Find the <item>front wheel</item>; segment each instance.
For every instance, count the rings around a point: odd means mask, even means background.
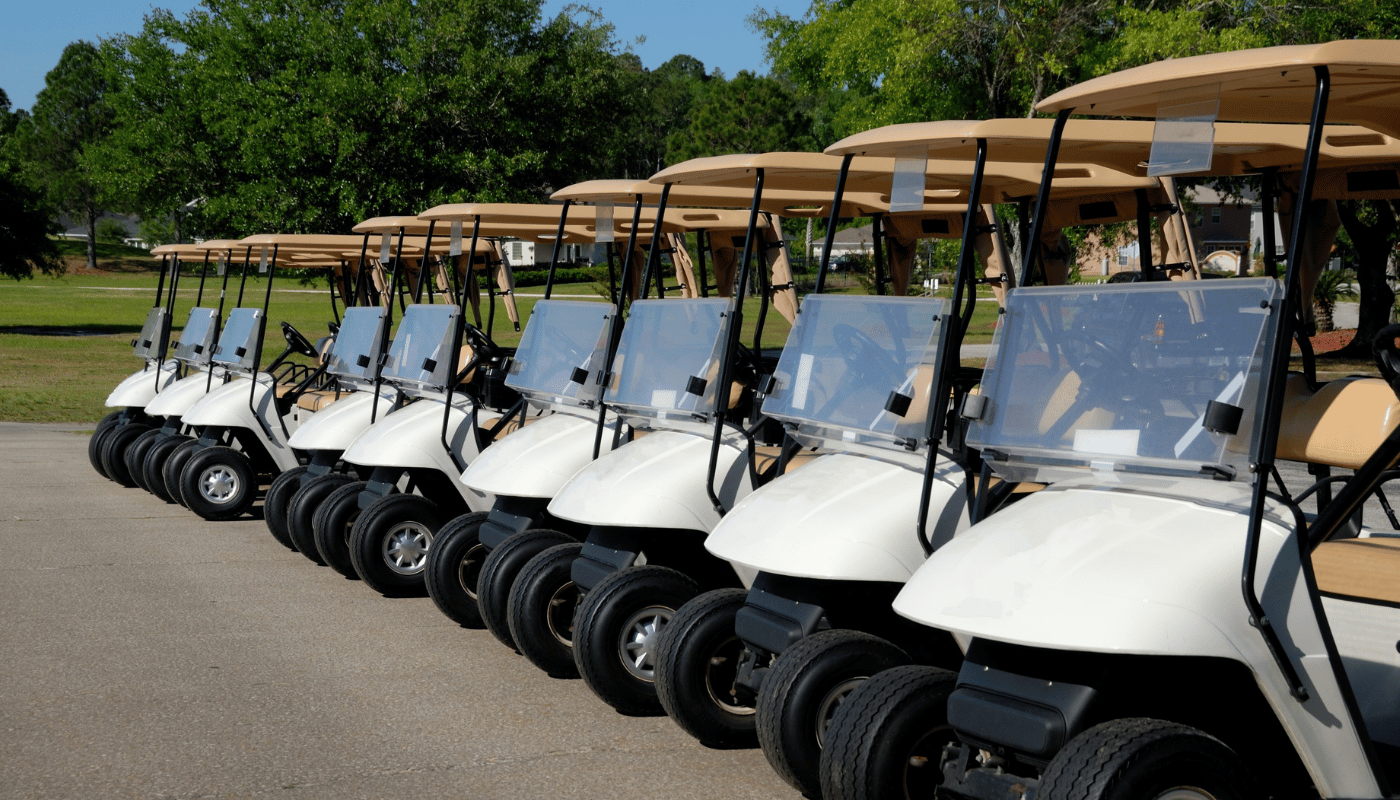
[[[172,434],[155,442],[146,453],[142,468],[146,487],[153,494],[168,503],[177,501],[172,495],[164,477],[164,466],[174,452],[182,445],[191,441],[191,437],[180,434]]]
[[[354,566],[350,551],[350,539],[353,528],[361,513],[359,502],[360,494],[367,486],[366,481],[353,481],[338,487],[322,502],[313,515],[313,528],[316,549],[325,563],[345,577],[358,580],[359,576]]]
[[[427,591],[437,607],[452,620],[466,628],[480,628],[484,626],[477,601],[477,586],[482,564],[487,553],[479,538],[480,527],[490,514],[486,512],[472,512],[449,521],[435,536],[424,574]]]
[[[229,447],[219,446],[202,449],[191,457],[185,465],[181,478],[181,492],[190,510],[207,520],[229,520],[239,517],[253,505],[257,492],[257,477],[246,455]]]
[[[135,487],[136,483],[130,472],[125,459],[126,451],[138,438],[152,430],[150,426],[139,423],[130,423],[113,428],[104,436],[100,449],[100,455],[104,469],[108,477],[125,487]]]
[[[1128,718],[1101,723],[1072,738],[1051,761],[1043,773],[1037,797],[1046,800],[1134,800],[1160,798],[1175,800],[1244,800],[1257,796],[1237,755],[1227,745],[1200,730],[1172,722],[1143,718]]]
[[[166,485],[167,491],[176,502],[183,506],[188,507],[188,502],[184,499],[181,483],[184,467],[192,456],[205,447],[196,439],[192,438],[178,446],[172,451],[162,468],[162,478]]]
[[[264,500],[264,520],[274,539],[289,549],[296,550],[287,529],[287,512],[291,498],[300,486],[309,468],[304,465],[299,465],[279,474],[273,480],[266,493]]]
[[[726,588],[704,593],[683,605],[661,632],[657,646],[656,689],[662,707],[681,728],[708,746],[726,748],[757,746],[753,698],[738,687],[737,676],[744,645],[735,632],[735,617],[746,601],[747,593],[744,589]]]
[[[575,662],[584,681],[600,699],[622,713],[632,715],[655,715],[663,712],[654,684],[657,636],[682,605],[700,592],[695,581],[676,570],[655,565],[626,568],[609,574],[585,594],[575,616],[573,646]]]
[[[573,619],[581,595],[571,576],[571,567],[584,546],[580,543],[571,542],[548,548],[531,559],[519,573],[511,590],[508,618],[509,630],[519,652],[535,665],[553,677],[564,678],[579,677],[572,653]]]
[[[956,683],[957,673],[929,666],[906,665],[878,673],[855,689],[832,718],[820,760],[820,796],[828,800],[871,800],[932,798],[942,782],[941,761],[943,749],[957,738],[947,722],[947,700]]]
[[[99,421],[94,431],[90,437],[87,450],[90,463],[96,472],[104,477],[109,478],[101,461],[101,449],[102,441],[106,434],[118,424],[122,415],[123,411],[115,411],[107,414]]]
[[[288,503],[287,520],[288,536],[296,550],[318,565],[326,565],[316,546],[314,530],[314,515],[326,498],[338,488],[355,479],[350,475],[332,472],[313,477],[305,477]]]
[[[150,449],[158,442],[168,435],[160,428],[153,428],[138,436],[127,448],[123,456],[127,473],[136,487],[150,491],[145,478],[144,465],[145,459]]]
[[[434,536],[442,525],[437,504],[417,494],[389,494],[362,510],[351,531],[349,548],[354,570],[367,585],[388,597],[403,597],[426,594],[423,572]]]
[[[855,688],[876,673],[911,662],[908,655],[900,648],[881,638],[845,628],[818,632],[804,638],[783,652],[762,684],[757,705],[758,739],[766,757],[780,776],[804,793],[815,794],[820,790],[819,765],[829,726],[837,710]]]
[[[531,559],[550,547],[578,541],[566,533],[548,529],[528,529],[509,536],[487,554],[482,565],[477,590],[477,599],[482,620],[489,631],[506,646],[515,649],[516,645],[509,628],[509,614],[511,591],[520,572]]]

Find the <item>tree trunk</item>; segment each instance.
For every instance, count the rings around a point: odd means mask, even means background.
[[[1379,331],[1388,324],[1395,301],[1395,294],[1388,285],[1386,278],[1389,256],[1394,246],[1398,226],[1393,207],[1386,201],[1342,201],[1337,204],[1340,218],[1357,252],[1357,279],[1359,291],[1359,316],[1357,334],[1342,352],[1345,357],[1370,359],[1370,343]],[[1378,217],[1376,224],[1368,226],[1358,218],[1356,205],[1361,202],[1373,203]]]
[[[86,209],[87,223],[87,269],[92,270],[96,270],[96,224],[98,213],[96,208],[89,204]]]

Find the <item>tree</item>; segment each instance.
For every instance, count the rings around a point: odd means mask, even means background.
[[[671,136],[689,127],[693,113],[712,85],[724,82],[722,78],[707,74],[702,62],[688,55],[677,55],[654,70],[646,70],[635,55],[626,52],[618,58],[622,72],[621,90],[617,102],[626,110],[611,138],[615,156],[604,174],[621,178],[644,179],[667,166],[668,142]]]
[[[698,157],[732,153],[754,153],[816,149],[816,141],[811,135],[811,121],[799,110],[792,94],[774,79],[756,76],[750,71],[740,71],[732,81],[711,87],[695,112],[688,128],[672,135],[668,143],[667,160],[674,163]]]
[[[12,113],[8,95],[0,88],[0,274],[17,279],[31,277],[35,268],[46,274],[62,272],[63,268],[56,247],[47,235],[57,230],[52,221],[54,217],[41,192],[29,183],[19,168],[16,156],[15,132],[28,121],[25,112]]]
[[[87,268],[96,268],[96,222],[103,209],[101,187],[91,174],[84,160],[85,151],[98,145],[111,131],[112,115],[107,102],[108,86],[99,49],[89,42],[77,41],[65,48],[56,67],[46,75],[46,86],[38,93],[30,118],[20,134],[25,165],[54,206],[85,220],[88,234]]]
[[[1340,357],[1369,359],[1371,344],[1377,333],[1390,322],[1396,298],[1387,281],[1387,275],[1400,238],[1400,223],[1397,219],[1396,200],[1350,200],[1337,203],[1340,219],[1356,253],[1356,274],[1359,291],[1358,329],[1351,342],[1339,353]]]

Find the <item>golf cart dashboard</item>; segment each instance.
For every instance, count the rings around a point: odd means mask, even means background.
[[[982,383],[982,401],[966,406],[969,445],[978,448],[1004,479],[1049,482],[1084,473],[1132,473],[1230,480],[1242,475],[1255,431],[1253,410],[1260,404],[1267,343],[1282,292],[1277,280],[1264,278],[1203,282],[1154,282],[1084,287],[1037,287],[1012,290]]]

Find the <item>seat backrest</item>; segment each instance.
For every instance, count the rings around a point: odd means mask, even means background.
[[[1331,381],[1314,392],[1309,391],[1305,378],[1298,374],[1289,374],[1280,426],[1277,458],[1351,469],[1358,469],[1400,422],[1400,400],[1383,380],[1376,378],[1347,378]]]
[[[469,362],[474,354],[474,348],[465,342],[463,342],[458,352],[458,356],[456,364],[454,368],[454,374],[461,371]],[[462,385],[470,384],[475,377],[475,368],[462,379]]]
[[[1400,537],[1371,537],[1335,540],[1322,543],[1312,552],[1312,561],[1318,589],[1325,594],[1392,604],[1400,604]]]

